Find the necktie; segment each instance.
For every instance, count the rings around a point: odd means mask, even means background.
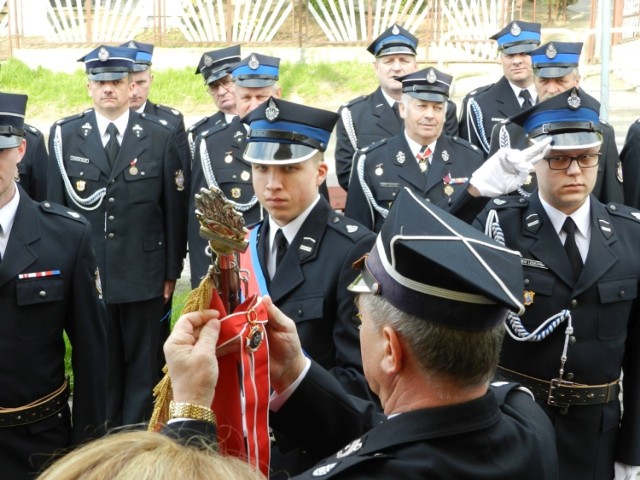
[[[519,97],[523,99],[522,108],[522,109],[526,109],[532,107],[533,105],[533,101],[530,92],[526,89],[522,89],[520,93],[519,92]]]
[[[421,149],[416,156],[420,170],[424,173],[428,170],[429,164],[428,160],[432,152],[428,146],[429,145],[424,145]]]
[[[402,119],[399,112],[399,102],[395,101],[392,107],[392,109],[396,117],[398,120],[398,121],[402,122]]]
[[[285,254],[288,247],[288,243],[286,238],[282,231],[282,229],[278,229],[276,233],[274,238],[274,242],[276,246],[276,271]]]
[[[107,155],[110,165],[113,167],[116,161],[120,146],[116,137],[118,132],[117,128],[114,123],[109,123],[106,131],[110,136],[108,141],[105,147],[105,151]]]
[[[566,233],[566,239],[564,245],[565,253],[566,251],[568,257],[576,279],[578,278],[583,266],[582,258],[576,243],[575,234],[577,227],[575,223],[571,217],[567,217],[562,228]]]

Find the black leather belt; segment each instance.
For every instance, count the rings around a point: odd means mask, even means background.
[[[562,407],[605,404],[618,398],[620,389],[619,380],[607,384],[595,385],[585,385],[558,379],[548,381],[525,375],[499,366],[496,378],[518,383],[531,391],[536,399],[551,406]]]
[[[0,428],[19,426],[34,423],[49,417],[61,411],[67,404],[69,396],[69,385],[66,379],[64,384],[57,390],[27,405],[13,408],[6,408],[0,407]]]

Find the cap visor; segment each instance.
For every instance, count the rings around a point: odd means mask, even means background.
[[[246,79],[238,79],[238,78],[234,80],[235,84],[242,87],[255,88],[259,88],[263,87],[270,86],[276,83],[277,79],[258,79],[254,78]]]
[[[0,149],[6,149],[18,147],[23,142],[23,137],[17,136],[0,136]]]
[[[227,68],[224,68],[219,70],[211,72],[206,78],[205,80],[205,84],[208,85],[212,83],[225,77],[229,73]]]
[[[290,143],[281,143],[262,141],[250,141],[247,144],[243,156],[244,159],[252,163],[261,164],[271,164],[280,165],[298,163],[312,158],[318,151],[318,150],[308,146]]]
[[[354,281],[347,287],[348,291],[356,293],[373,293],[371,289],[365,280],[363,275],[361,272]]]
[[[591,131],[587,131],[579,132],[573,131],[571,132],[556,133],[552,135],[552,150],[566,150],[587,149],[596,147],[602,145],[603,139],[599,132]],[[541,135],[529,140],[533,143],[536,143],[549,135]]]
[[[570,73],[577,66],[562,66],[564,67],[557,66],[552,67],[544,67],[534,68],[534,72],[536,76],[544,78],[559,78],[564,76]]]
[[[145,71],[149,69],[151,65],[147,64],[134,64],[133,67],[133,72],[140,72]]]
[[[415,56],[416,52],[411,48],[407,46],[389,46],[391,47],[382,48],[376,55],[376,57],[389,56],[387,55],[405,54]]]
[[[510,46],[502,49],[502,53],[510,55],[514,54],[523,53],[527,53],[535,49],[539,45],[528,43],[519,44]]]
[[[129,72],[101,72],[99,73],[90,73],[86,76],[88,76],[89,80],[96,81],[112,81],[121,79],[127,77],[129,74]]]
[[[434,102],[445,102],[448,100],[448,96],[440,93],[428,92],[419,92],[411,91],[406,93],[415,98],[422,100]]]

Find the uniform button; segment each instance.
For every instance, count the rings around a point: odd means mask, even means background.
[[[429,203],[431,203],[431,199],[427,198],[425,200]]]
[[[572,346],[576,344],[577,340],[575,336],[570,336],[569,339],[569,345]]]
[[[527,286],[530,284],[530,280],[527,278],[528,279],[524,279],[524,285]]]
[[[567,415],[569,410],[568,409],[567,407],[563,407],[559,409],[560,416],[561,415]]]
[[[50,208],[51,206],[52,205],[48,202],[44,202],[44,206],[47,208]]]
[[[108,200],[109,203],[113,203],[115,202],[115,198],[114,197],[110,197]]]
[[[82,170],[79,175],[82,176],[84,175],[84,173]]]
[[[116,180],[114,179],[113,179],[109,182],[112,184],[114,184]]]
[[[160,240],[158,243],[158,246],[162,246],[163,244],[162,240],[161,242]]]
[[[340,218],[336,216],[337,217],[333,217],[332,222],[334,224],[338,223],[340,220]]]
[[[578,303],[576,299],[572,299],[570,303],[570,307],[573,308],[577,307]]]
[[[47,296],[47,295],[46,291],[42,290],[39,292],[39,296],[43,298]]]
[[[622,298],[625,296],[625,292],[624,290],[620,290],[618,294],[619,297]]]
[[[108,236],[109,239],[111,239],[115,238],[115,234],[113,233],[109,233]]]
[[[60,420],[61,419],[63,415],[61,414],[63,413],[58,413],[57,416]]]
[[[571,381],[573,381],[575,377],[573,373],[570,372],[566,374],[566,380]]]
[[[614,210],[613,211],[617,210],[617,207],[615,205],[611,204],[609,206],[610,210]]]
[[[518,201],[520,202],[518,203],[522,203],[521,204],[526,202],[526,199],[521,197]]]
[[[109,215],[111,216],[108,216],[108,220],[110,221],[114,221],[115,217],[113,215]]]
[[[299,309],[297,313],[299,317],[302,317],[303,315],[303,310],[301,309]]]

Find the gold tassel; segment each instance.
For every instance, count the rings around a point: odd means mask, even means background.
[[[148,431],[159,431],[169,418],[169,405],[172,398],[171,381],[166,364],[163,368],[164,376],[157,385],[153,388],[154,404],[154,410],[148,426]],[[206,275],[197,288],[193,289],[188,295],[183,308],[181,314],[185,314],[190,312],[208,309],[210,305],[214,283],[210,275]]]

